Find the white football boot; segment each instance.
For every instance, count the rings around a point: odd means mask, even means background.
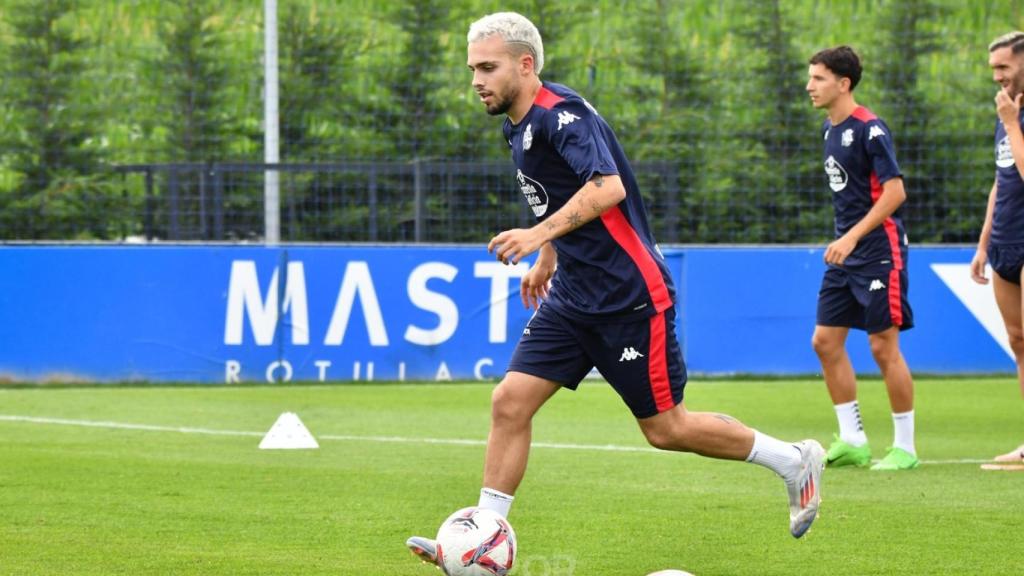
[[[425,563],[431,564],[440,568],[437,561],[436,544],[435,540],[417,536],[413,536],[407,540],[406,545],[413,554]]]
[[[808,439],[794,444],[801,453],[801,460],[800,469],[793,482],[786,481],[790,505],[790,531],[793,537],[800,538],[806,533],[815,519],[819,508],[821,493],[821,478],[824,467],[825,451],[818,442],[812,439]]]

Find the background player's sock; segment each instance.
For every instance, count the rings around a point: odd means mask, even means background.
[[[767,467],[788,481],[793,480],[799,472],[801,461],[801,453],[795,445],[773,438],[754,429],[754,443],[750,455],[746,458],[746,462],[752,462]]]
[[[480,490],[480,496],[478,504],[478,508],[488,509],[496,512],[507,519],[510,508],[515,497],[499,491],[485,487]]]
[[[916,455],[914,440],[914,410],[901,413],[893,413],[892,415],[894,426],[894,439],[893,446],[904,450],[912,454]]]
[[[853,446],[861,446],[867,443],[867,438],[864,432],[860,414],[858,400],[836,405],[834,407],[837,417],[839,425],[839,435],[841,440]]]

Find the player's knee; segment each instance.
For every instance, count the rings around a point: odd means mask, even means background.
[[[811,340],[811,344],[813,349],[818,356],[823,359],[827,359],[835,355],[841,347],[841,343],[831,338],[824,336],[817,332],[815,332]]]
[[[650,427],[643,430],[644,435],[649,444],[653,447],[664,450],[672,449],[676,445],[675,438],[661,427]]]
[[[492,420],[497,423],[513,423],[523,419],[523,415],[525,411],[522,404],[508,386],[501,384],[493,390],[491,398],[491,412]]]
[[[1024,357],[1024,329],[1014,326],[1016,327],[1007,327],[1008,342],[1016,357],[1020,358]]]
[[[886,339],[878,338],[870,338],[870,347],[872,355],[876,362],[881,365],[886,364],[898,358],[899,354],[898,346]]]
[[[685,418],[680,418],[676,413],[660,414],[655,421],[648,421],[641,425],[642,431],[648,443],[653,447],[664,450],[690,451],[689,447],[691,443],[689,429]]]

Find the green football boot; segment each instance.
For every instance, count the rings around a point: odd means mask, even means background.
[[[920,462],[917,456],[903,449],[896,447],[890,447],[885,457],[880,461],[871,467],[871,470],[882,471],[910,470],[918,467]]]
[[[860,446],[854,446],[840,439],[838,435],[834,435],[834,439],[827,451],[826,459],[827,467],[841,467],[846,466],[867,467],[871,462],[871,451],[869,445],[866,443]]]

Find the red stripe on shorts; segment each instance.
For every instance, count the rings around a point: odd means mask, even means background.
[[[903,324],[902,309],[901,287],[900,280],[900,270],[892,269],[889,276],[888,296],[890,313],[892,320],[894,326],[898,327]]]
[[[658,313],[650,318],[650,337],[648,363],[648,375],[652,393],[658,413],[666,411],[674,407],[667,362],[666,339],[666,325],[664,313]]]

